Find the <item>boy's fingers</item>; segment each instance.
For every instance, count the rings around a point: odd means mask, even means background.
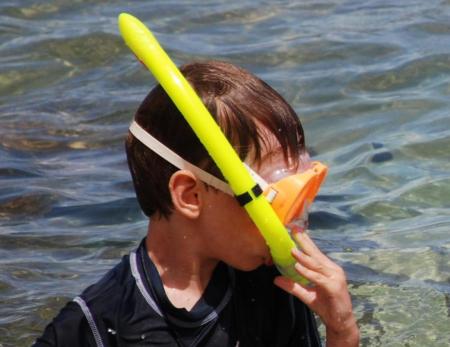
[[[276,285],[282,289],[298,298],[307,305],[311,305],[316,298],[316,294],[313,288],[308,288],[304,287],[297,283],[285,277],[279,276],[274,279],[275,286]]]
[[[307,268],[316,272],[323,274],[323,275],[328,276],[332,275],[333,270],[326,264],[296,249],[293,249],[292,253],[295,259],[301,264]]]
[[[295,266],[296,271],[302,276],[309,280],[311,282],[318,285],[322,286],[326,285],[326,280],[327,282],[326,276],[322,275],[322,274],[315,271],[311,270],[299,263],[296,263]]]
[[[304,232],[298,232],[294,233],[294,236],[297,241],[303,246],[303,248],[307,253],[320,251],[318,248],[311,239],[307,233],[308,232],[302,231]]]
[[[317,248],[317,247],[312,241],[307,234],[305,230],[300,232],[294,232],[293,235],[294,238],[297,243],[301,247],[302,251],[309,255],[315,254],[316,253],[321,251]]]
[[[303,252],[310,256],[312,256],[316,258],[325,264],[331,267],[334,263],[325,255],[321,252],[321,251],[315,244],[312,240],[307,233],[303,232],[299,233],[295,233],[294,236],[296,240],[301,247]]]

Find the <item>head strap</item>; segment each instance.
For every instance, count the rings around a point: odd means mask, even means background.
[[[234,195],[228,184],[202,169],[185,160],[154,137],[145,130],[135,121],[130,124],[129,130],[140,142],[170,163],[181,170],[188,170],[195,174],[198,178],[207,184],[212,186],[230,195]],[[268,186],[267,182],[262,178],[247,165],[244,163],[252,176],[262,189],[263,190]]]

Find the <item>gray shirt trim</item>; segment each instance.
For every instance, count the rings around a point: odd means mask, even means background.
[[[137,267],[136,251],[135,253],[134,251],[130,253],[130,265],[132,274],[141,293],[146,301],[151,307],[154,311],[158,313],[161,317],[165,317],[177,325],[181,327],[188,328],[192,328],[204,325],[218,318],[219,313],[223,310],[230,300],[232,296],[232,286],[230,285],[227,290],[222,300],[217,307],[217,308],[200,321],[194,322],[186,322],[179,319],[175,317],[163,314],[155,301],[148,292],[143,283],[143,281]],[[228,267],[231,282],[234,282],[234,272]]]
[[[150,305],[150,307],[162,317],[164,316],[156,303],[147,291],[144,285],[140,274],[137,268],[136,252],[131,252],[130,255],[130,265],[132,274],[135,280],[139,290],[148,304]]]
[[[92,315],[86,303],[81,297],[78,296],[73,299],[74,303],[75,302],[79,305],[85,316],[87,320],[95,340],[97,347],[104,347],[100,334],[94,320]]]

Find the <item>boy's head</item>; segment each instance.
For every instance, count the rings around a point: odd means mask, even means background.
[[[299,157],[305,153],[304,133],[300,122],[294,111],[280,95],[263,81],[250,73],[229,63],[214,61],[186,64],[179,69],[200,97],[239,155],[241,159],[258,170],[262,161],[270,160],[272,154],[281,155],[286,165],[290,167],[299,165]],[[222,179],[222,175],[193,131],[160,85],[157,85],[142,102],[135,116],[135,121],[150,134],[187,161]],[[178,169],[143,144],[130,133],[126,141],[126,152],[138,200],[146,216],[159,216],[168,217],[173,209],[168,183],[173,173]]]

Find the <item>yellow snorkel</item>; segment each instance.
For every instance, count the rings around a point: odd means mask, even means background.
[[[309,282],[299,275],[294,268],[295,260],[291,254],[291,249],[296,247],[287,230],[267,200],[241,160],[201,100],[146,26],[136,18],[123,12],[119,17],[119,26],[121,34],[129,47],[141,62],[149,69],[183,115],[218,167],[229,184],[232,190],[262,234],[269,248],[274,262],[283,274],[300,283],[305,284]]]

